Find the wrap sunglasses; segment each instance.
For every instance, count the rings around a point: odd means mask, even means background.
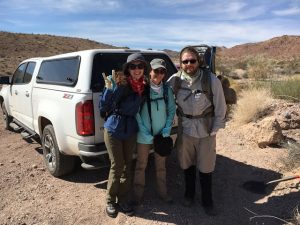
[[[182,63],[185,64],[189,64],[187,63],[194,64],[198,61],[195,59],[192,59],[188,60],[183,60]]]
[[[144,64],[140,63],[138,64],[129,64],[128,68],[131,70],[134,70],[138,68],[139,69],[144,69]]]

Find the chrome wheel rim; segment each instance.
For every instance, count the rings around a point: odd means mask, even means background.
[[[55,146],[52,136],[50,134],[46,134],[44,138],[44,142],[45,158],[48,165],[48,167],[50,170],[54,170],[56,166]]]

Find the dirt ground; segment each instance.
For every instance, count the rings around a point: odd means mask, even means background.
[[[239,129],[234,128],[229,121],[227,128],[219,132],[217,138],[217,164],[213,179],[214,184],[213,189],[215,203],[219,212],[219,216],[213,217],[206,216],[200,204],[200,189],[197,181],[197,197],[194,205],[190,209],[181,205],[184,189],[182,171],[179,169],[175,150],[167,161],[168,179],[168,187],[175,201],[172,205],[165,204],[159,200],[155,192],[155,182],[154,163],[151,157],[147,171],[147,185],[144,203],[135,209],[137,213],[132,217],[128,217],[121,213],[114,219],[108,217],[105,212],[105,203],[106,181],[108,174],[108,168],[96,171],[87,171],[79,168],[72,174],[59,179],[51,176],[47,171],[43,162],[41,146],[37,143],[28,143],[17,133],[4,130],[1,113],[0,122],[0,225],[69,225],[128,224],[144,225],[153,224],[199,224],[212,225],[285,224],[275,217],[287,220],[292,216],[293,210],[300,202],[300,179],[284,182],[270,187],[265,195],[257,194],[245,190],[241,186],[245,181],[254,180],[267,181],[281,177],[295,174],[300,171],[285,171],[279,158],[287,156],[287,149],[270,147],[259,149],[255,143],[245,140]],[[293,133],[299,134],[299,130],[294,130]]]

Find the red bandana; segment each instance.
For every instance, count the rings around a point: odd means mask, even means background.
[[[143,93],[145,85],[144,79],[143,75],[140,79],[136,80],[135,80],[130,76],[128,76],[128,81],[132,88],[134,92],[137,92],[140,96]]]

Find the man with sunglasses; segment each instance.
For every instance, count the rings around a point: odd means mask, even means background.
[[[184,170],[185,186],[185,191],[183,204],[188,207],[192,206],[195,196],[196,171],[199,170],[199,174],[201,189],[202,205],[206,214],[213,216],[217,214],[213,203],[212,190],[212,174],[215,168],[216,154],[216,134],[219,129],[225,127],[225,123],[226,105],[221,83],[217,77],[200,64],[201,62],[200,57],[195,48],[188,46],[181,50],[180,55],[180,70],[169,79],[168,82],[172,88],[176,98],[178,121],[178,131],[176,145],[180,167]],[[207,93],[204,87],[204,80],[209,82],[211,93]]]

